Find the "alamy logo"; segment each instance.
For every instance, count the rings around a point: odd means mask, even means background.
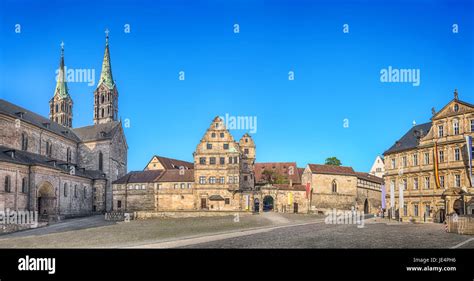
[[[79,82],[77,83],[87,82],[88,87],[89,86],[93,86],[95,83],[95,69],[68,69],[65,65],[64,70],[65,78],[66,82]],[[60,69],[56,69],[56,81],[61,81],[62,79],[62,74]]]
[[[25,258],[20,258],[18,261],[18,270],[21,271],[48,271],[48,274],[55,274],[55,258],[31,258],[27,255],[26,254]]]
[[[255,116],[232,116],[227,113],[226,112],[225,117],[220,117],[224,122],[226,129],[231,130],[245,130],[249,131],[249,133],[253,134],[257,132],[257,117]]]
[[[357,225],[358,228],[363,228],[365,224],[365,220],[364,222],[365,217],[363,212],[356,211],[354,207],[353,206],[349,212],[349,210],[345,210],[345,211],[333,209],[327,212],[326,213],[325,223],[328,224],[353,224]]]
[[[417,87],[421,84],[421,78],[420,69],[402,69],[392,68],[392,66],[388,66],[388,68],[381,69],[380,74],[380,81],[383,83],[412,83],[412,86]]]
[[[7,208],[6,211],[0,211],[0,224],[7,225],[30,225],[32,229],[38,226],[38,212],[36,211],[17,211],[11,210]]]

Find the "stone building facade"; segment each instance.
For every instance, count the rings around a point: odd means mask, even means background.
[[[386,205],[392,215],[404,221],[443,222],[446,215],[454,213],[463,214],[474,214],[474,202],[473,198],[474,190],[469,173],[469,161],[466,136],[474,137],[474,105],[460,100],[456,90],[453,99],[437,113],[433,108],[430,122],[414,126],[391,147],[384,153],[385,159]],[[393,199],[390,198],[393,190]]]
[[[45,219],[57,219],[61,217],[93,214],[112,209],[112,182],[127,173],[127,145],[121,122],[109,120],[100,124],[78,128],[72,128],[72,101],[64,75],[64,49],[62,48],[58,79],[53,97],[50,102],[50,114],[49,119],[4,100],[0,101],[0,210],[37,211]],[[105,63],[108,67],[103,67],[101,76],[111,74],[110,58]],[[106,44],[106,55],[108,56],[108,44]]]
[[[309,208],[313,211],[323,213],[332,209],[345,210],[350,210],[354,208],[359,211],[364,211],[364,213],[376,213],[380,212],[382,199],[381,195],[382,179],[366,173],[355,172],[351,167],[327,165],[308,164],[303,173],[302,178],[302,182],[310,193],[310,204]]]

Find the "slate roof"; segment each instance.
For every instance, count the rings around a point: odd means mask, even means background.
[[[67,163],[63,161],[50,158],[43,155],[33,153],[20,150],[15,150],[4,146],[0,146],[0,162],[7,162],[17,164],[33,166],[41,166],[57,170],[66,173],[70,171],[68,165],[73,165]],[[84,177],[92,179],[105,179],[103,171],[93,170],[85,170],[75,166],[75,175]],[[14,156],[12,159],[11,153],[14,152]]]
[[[97,124],[73,129],[73,130],[80,139],[85,142],[90,141],[104,140],[111,139],[114,135],[116,131],[120,129],[120,123],[121,122],[117,121],[110,122],[101,124]]]
[[[166,157],[156,155],[155,154],[153,158],[155,158],[156,157],[160,162],[166,170],[173,169],[179,169],[180,166],[182,166],[188,169],[192,169],[194,168],[194,164],[190,162],[184,161]]]
[[[414,126],[408,130],[408,132],[386,151],[382,154],[385,155],[411,149],[418,147],[418,139],[424,137],[428,133],[431,128],[432,124],[431,122],[428,123],[426,123]]]
[[[356,176],[356,174],[352,167],[342,166],[328,165],[312,164],[308,164],[309,167],[312,173],[322,174],[343,175]]]
[[[277,175],[285,176],[284,177],[292,180],[293,184],[297,184],[301,183],[301,178],[302,174],[301,170],[305,170],[297,167],[296,162],[266,162],[264,163],[256,163],[254,167],[255,177],[257,183],[261,183],[266,182],[262,174],[264,170],[274,171]],[[289,176],[290,166],[293,170],[293,174]]]
[[[122,177],[113,182],[112,184],[117,184],[138,183],[144,183],[153,182],[165,171],[161,170],[147,170],[143,171],[132,171],[128,173]]]
[[[384,184],[382,183],[384,182],[382,178],[372,175],[368,173],[360,172],[356,172],[356,174],[357,178],[372,182],[380,184]]]
[[[24,108],[11,103],[0,98],[0,114],[4,114],[36,126],[59,135],[76,142],[80,141],[79,137],[77,136],[71,128],[65,127],[42,116]],[[48,128],[45,124],[49,124]]]
[[[175,169],[173,170],[166,170],[161,174],[159,178],[156,179],[157,182],[194,182],[194,171],[193,169],[185,170],[181,170]]]

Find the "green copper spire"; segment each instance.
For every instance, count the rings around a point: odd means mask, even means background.
[[[64,42],[62,42],[61,45],[61,54],[60,63],[56,79],[57,79],[57,82],[54,94],[54,96],[58,96],[61,98],[69,98],[68,88],[67,85],[65,69],[64,60]]]
[[[98,88],[101,84],[105,84],[109,89],[113,89],[115,86],[114,79],[113,81],[111,66],[109,48],[109,44],[108,42],[109,38],[108,33],[109,35],[109,31],[108,29],[105,31],[106,35],[106,44],[102,67],[100,78],[98,85]]]

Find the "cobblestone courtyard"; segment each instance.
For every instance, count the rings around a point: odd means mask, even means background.
[[[203,248],[454,248],[474,248],[474,237],[455,234],[445,232],[443,224],[417,224],[392,222],[378,218],[367,219],[363,228],[359,228],[355,225],[333,225],[324,223],[324,217],[311,215],[303,215],[266,213],[258,215],[241,216],[236,223],[234,216],[178,219],[155,219],[116,223],[106,221],[100,216],[68,220],[46,227],[0,236],[0,248],[117,248],[127,247],[150,248],[175,248],[180,247]]]

